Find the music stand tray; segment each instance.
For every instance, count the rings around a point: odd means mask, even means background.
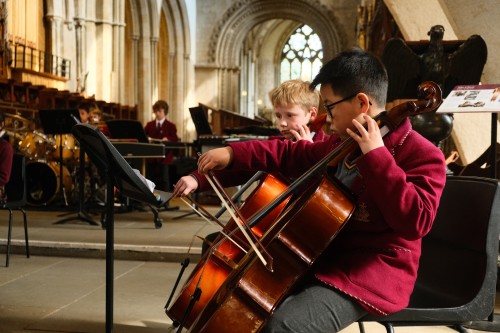
[[[72,132],[74,136],[80,143],[80,149],[84,150],[95,165],[105,173],[106,183],[106,198],[105,202],[106,212],[106,321],[106,332],[111,333],[113,330],[113,293],[114,271],[114,190],[115,186],[122,194],[136,200],[158,207],[165,205],[172,198],[172,193],[160,191],[151,192],[147,186],[104,135],[95,127],[87,124],[86,124],[78,124],[73,127]]]

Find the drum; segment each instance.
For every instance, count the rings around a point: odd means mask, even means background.
[[[60,167],[58,163],[54,162],[47,163],[37,162],[31,162],[26,165],[27,191],[27,200],[29,204],[37,206],[50,204],[59,192],[61,184],[60,179]],[[62,180],[63,190],[68,194],[72,189],[72,178],[67,168],[63,165],[63,175]]]
[[[80,147],[78,146],[76,146],[73,153],[73,157],[76,162],[76,164],[78,164],[80,160]],[[88,164],[89,161],[88,156],[86,153],[84,156],[85,164]]]
[[[63,160],[73,159],[75,150],[75,141],[74,137],[70,134],[63,134],[61,142],[61,135],[57,133],[54,137],[55,149],[52,155],[54,160],[59,160],[61,155],[60,147],[62,146],[62,156]]]
[[[35,131],[34,131],[26,134],[19,142],[19,151],[29,159],[34,160],[45,159],[47,152],[54,148],[45,134]]]

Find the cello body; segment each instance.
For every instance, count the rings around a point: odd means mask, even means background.
[[[306,275],[310,268],[332,241],[351,216],[355,208],[350,198],[334,185],[326,177],[311,184],[297,200],[292,203],[260,240],[274,260],[274,271],[269,271],[251,251],[240,262],[240,269],[234,270],[207,305],[189,332],[258,332],[267,319],[279,304]]]
[[[185,327],[189,328],[195,319],[231,273],[236,267],[245,254],[242,250],[230,241],[225,239],[221,233],[213,243],[217,244],[220,240],[220,244],[216,245],[214,251],[212,255],[207,251],[190,275],[187,281],[175,300],[166,312],[173,322],[182,323]],[[267,174],[261,180],[258,187],[254,190],[245,201],[240,210],[243,217],[247,218],[271,201],[286,189],[285,183],[273,175]],[[288,202],[288,199],[279,206],[260,223],[252,228],[252,231],[259,239],[281,213]],[[200,299],[196,302],[186,318],[184,318],[186,310],[194,294],[196,288],[200,288],[201,292]],[[224,229],[226,233],[229,233],[237,228],[234,221],[230,220]],[[234,236],[242,241],[247,248],[249,248],[238,230]]]

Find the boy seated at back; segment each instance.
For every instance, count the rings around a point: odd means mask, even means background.
[[[290,80],[284,82],[269,92],[269,97],[273,106],[277,126],[282,136],[275,136],[268,138],[275,140],[290,140],[295,141],[302,140],[306,140],[311,142],[322,141],[328,137],[321,128],[315,132],[311,132],[309,125],[316,121],[318,114],[318,110],[320,97],[318,91],[309,89],[310,82],[299,80]],[[195,190],[202,191],[210,190],[211,188],[205,177],[195,171],[189,175],[182,177],[175,186],[173,194],[177,196],[187,195]],[[236,173],[222,173],[219,178],[222,185],[229,187],[244,184],[255,172],[244,173],[238,172]]]

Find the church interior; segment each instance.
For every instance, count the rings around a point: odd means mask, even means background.
[[[214,215],[225,223],[233,218],[214,191],[194,194],[194,203],[182,197],[170,197],[177,181],[195,170],[199,155],[233,142],[263,140],[280,134],[269,92],[287,80],[313,81],[324,64],[344,50],[359,48],[377,57],[385,66],[389,80],[386,111],[423,98],[419,86],[431,80],[439,87],[439,100],[430,113],[410,116],[412,128],[434,144],[444,155],[447,178],[484,182],[485,191],[471,188],[466,196],[445,186],[446,199],[441,201],[439,220],[470,220],[471,229],[480,229],[482,237],[459,225],[431,232],[432,239],[456,249],[452,262],[462,269],[456,276],[468,275],[469,280],[457,278],[440,297],[454,300],[452,306],[440,301],[430,307],[436,312],[426,317],[417,311],[405,317],[397,332],[500,332],[500,284],[497,280],[500,226],[500,190],[496,190],[500,176],[500,136],[497,131],[500,100],[500,36],[494,28],[500,14],[497,0],[423,0],[417,1],[381,0],[0,0],[0,139],[13,148],[14,156],[9,163],[10,185],[0,183],[0,261],[5,257],[5,267],[0,266],[0,332],[198,332],[189,311],[196,311],[196,289],[187,297],[185,318],[172,310],[180,301],[176,298],[189,274],[195,274],[204,259],[204,247],[213,243],[203,237],[224,228],[206,216]],[[344,328],[342,332],[386,332],[385,326],[372,317]],[[246,186],[226,189],[237,204],[244,204],[258,184],[248,182]],[[318,128],[331,135],[327,106],[318,100]],[[221,254],[219,260],[232,269],[247,264],[244,259],[235,262]],[[160,177],[160,191],[147,192],[149,177]],[[171,123],[172,138],[159,127]],[[468,309],[482,303],[480,315]],[[474,257],[478,266],[463,266]],[[151,160],[159,163],[153,172]],[[429,240],[429,248],[439,248]]]

